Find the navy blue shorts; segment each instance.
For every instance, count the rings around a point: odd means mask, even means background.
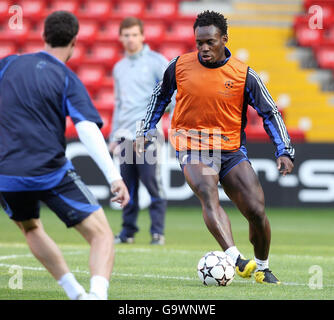
[[[100,206],[95,198],[88,188],[74,170],[68,170],[60,183],[55,187],[51,189],[42,191],[6,192],[0,192],[0,201],[3,208],[10,218],[16,221],[23,221],[31,219],[38,219],[40,214],[40,201],[43,201],[51,210],[55,212],[60,219],[65,223],[67,227],[71,227],[79,223],[86,218],[92,213],[100,208]]]
[[[238,151],[232,152],[227,152],[219,150],[206,150],[202,151],[192,150],[176,152],[176,155],[180,163],[181,168],[183,172],[185,164],[197,164],[200,162],[213,169],[219,176],[219,181],[221,181],[232,168],[237,165],[243,161],[247,161],[250,162],[247,156],[247,152],[246,148],[242,147]]]

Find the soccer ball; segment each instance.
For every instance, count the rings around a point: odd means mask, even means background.
[[[221,251],[212,251],[205,254],[199,261],[197,268],[199,278],[201,282],[205,285],[227,286],[230,285],[234,278],[235,274],[235,266],[232,258]]]

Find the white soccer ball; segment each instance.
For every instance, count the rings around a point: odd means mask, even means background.
[[[197,268],[199,278],[201,282],[205,285],[227,286],[231,284],[234,278],[235,274],[235,266],[232,258],[221,251],[212,251],[205,254],[199,261]]]

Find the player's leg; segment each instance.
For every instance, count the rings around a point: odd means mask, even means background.
[[[141,156],[145,156],[143,163],[137,164],[137,169],[139,174],[139,178],[142,182],[150,195],[151,199],[151,203],[149,207],[149,212],[151,220],[151,224],[150,231],[152,238],[151,244],[163,245],[165,241],[164,236],[165,216],[167,203],[164,192],[162,186],[161,176],[160,169],[160,165],[157,161],[156,156],[156,149],[154,149],[154,144],[149,145],[146,150],[146,152]]]
[[[109,281],[113,267],[114,257],[113,234],[106,217],[102,208],[101,208],[91,214],[81,222],[74,226],[90,245],[90,249],[89,264],[91,276],[90,285],[90,293],[95,295],[98,298],[103,300],[107,299],[107,292],[109,285]]]
[[[204,220],[208,228],[219,244],[224,251],[231,247],[235,246],[232,234],[230,221],[227,215],[219,203],[219,199],[217,183],[219,179],[218,175],[214,170],[200,162],[197,164],[188,163],[183,166],[183,170],[185,178],[188,184],[194,192],[201,202]]]
[[[41,222],[40,219],[30,219],[25,221],[15,221],[25,237],[30,249],[33,254],[44,266],[51,274],[56,280],[60,280],[61,276],[69,272],[69,269],[66,263],[60,250],[56,244],[48,235],[45,231]]]
[[[139,212],[139,201],[138,197],[139,181],[137,169],[136,164],[132,163],[121,163],[120,168],[121,176],[129,191],[130,199],[129,203],[123,208],[122,217],[122,230],[115,239],[115,243],[133,243],[135,234],[139,231],[137,224],[137,220]]]
[[[66,174],[61,182],[54,188],[49,190],[43,191],[41,198],[57,215],[68,227],[75,227],[83,236],[91,246],[90,251],[89,266],[91,274],[91,283],[90,292],[100,299],[107,299],[107,295],[109,283],[109,278],[112,271],[113,261],[113,235],[108,222],[102,209],[93,195],[74,170],[69,170]]]
[[[4,209],[12,220],[16,223],[22,232],[32,253],[37,259],[63,287],[67,295],[71,299],[77,299],[86,295],[84,288],[78,283],[73,274],[71,274],[64,258],[59,248],[53,240],[45,231],[39,217],[39,209],[38,192],[3,192],[0,196],[1,203]]]
[[[45,231],[41,222],[40,219],[31,219],[26,221],[16,222],[16,223],[22,231],[32,253],[57,281],[63,288],[70,300],[76,300],[85,297],[86,295],[85,289],[79,284],[75,277],[70,271],[60,249],[53,240]]]
[[[264,197],[263,190],[253,169],[248,161],[242,161],[231,169],[221,180],[221,183],[226,193],[229,197],[236,205],[249,222],[249,235],[250,241],[253,245],[254,249],[255,259],[258,268],[269,269],[268,260],[271,237],[271,233],[270,224],[267,215],[265,214]],[[276,281],[272,280],[272,282],[278,282]]]
[[[90,251],[90,256],[89,261],[90,271],[92,275],[99,275],[104,277],[108,279],[110,277],[114,259],[113,238],[113,234],[108,221],[102,208],[101,208],[91,214],[81,222],[75,225],[74,228],[78,230],[91,246]]]
[[[249,162],[244,161],[239,164],[230,170],[228,174],[221,181],[223,187],[226,193],[229,197],[236,205],[249,222],[249,234],[250,240],[254,247],[255,256],[263,260],[268,258],[271,234],[270,229],[270,225],[264,209],[264,193],[257,177]]]

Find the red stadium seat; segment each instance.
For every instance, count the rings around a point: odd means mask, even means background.
[[[111,129],[112,119],[113,112],[111,111],[106,110],[98,109],[98,111],[103,122],[103,126],[101,129],[101,131],[104,137],[107,138],[109,137]]]
[[[263,121],[261,117],[259,116],[257,112],[253,107],[249,106],[248,105],[247,114],[247,126],[258,127],[263,127]]]
[[[10,42],[2,42],[0,45],[0,59],[9,55],[16,54],[16,45],[14,43]]]
[[[17,29],[13,29],[9,27],[8,22],[8,20],[0,25],[0,41],[10,41],[16,44],[20,45],[24,44],[27,38],[27,36],[31,29],[30,23],[28,22],[24,22],[21,27]]]
[[[327,45],[334,45],[334,27],[331,28],[325,31],[323,35],[322,45],[326,46]]]
[[[195,42],[195,40],[193,28],[193,22],[191,22],[175,21],[172,25],[170,31],[165,38],[165,41],[175,42],[176,40],[185,43],[189,45],[193,45]]]
[[[315,48],[314,51],[316,59],[317,62],[320,68],[329,69],[333,69],[334,71],[334,45],[330,46],[323,46]]]
[[[296,38],[299,45],[304,46],[311,47],[320,45],[322,41],[323,35],[323,30],[321,29],[311,29],[306,25],[301,25],[296,28]]]
[[[85,55],[86,50],[84,45],[77,44],[75,47],[74,52],[71,58],[67,63],[70,68],[75,69],[80,65],[83,63]]]
[[[101,110],[97,109],[103,122],[103,126],[101,130],[102,134],[103,134],[104,138],[108,138],[110,134],[112,121],[112,112],[110,111],[105,110]],[[75,127],[70,117],[66,117],[66,128],[65,135],[67,139],[74,139],[78,138],[77,132]]]
[[[245,130],[247,141],[270,141],[270,139],[266,133],[263,127],[263,121],[261,117],[259,116],[254,108],[250,106],[248,106],[247,113],[247,125],[245,129]]]
[[[304,7],[307,12],[308,8],[312,6],[313,5],[320,5],[318,6],[330,5],[334,7],[334,0],[304,0]]]
[[[104,24],[98,31],[96,40],[100,42],[107,42],[109,43],[110,41],[117,42],[119,39],[119,26],[121,22],[121,20],[116,20],[112,19],[112,20]]]
[[[34,41],[36,42],[41,41],[43,40],[44,22],[45,21],[40,21],[40,22],[36,24],[30,29],[28,34],[27,37],[27,41]]]
[[[110,69],[106,69],[106,71],[105,76],[101,85],[100,89],[113,90],[114,86],[114,79],[112,75],[112,68],[108,68]]]
[[[294,17],[293,26],[294,31],[296,31],[296,28],[302,25],[303,25],[307,26],[308,24],[309,19],[309,15],[303,14],[299,14],[301,15],[297,15]]]
[[[168,139],[168,130],[170,126],[170,117],[169,113],[164,113],[161,119],[162,123],[162,128],[164,135],[165,139]]]
[[[334,3],[331,5],[322,5],[322,6],[323,24],[325,28],[328,27],[332,26],[334,21]]]
[[[184,53],[188,52],[188,48],[185,44],[179,43],[163,43],[158,49],[159,52],[167,58],[167,60],[170,60]]]
[[[79,6],[79,1],[75,0],[55,0],[57,1],[52,1],[52,3],[50,7],[45,11],[45,15],[47,15],[55,11],[61,10],[68,11],[76,15],[77,15],[78,10]]]
[[[94,101],[99,108],[108,110],[112,111],[114,109],[115,99],[114,95],[114,91],[111,87],[110,89],[102,89],[98,91],[96,95],[96,99]]]
[[[247,141],[258,142],[266,142],[271,140],[263,128],[263,118],[258,115],[256,111],[253,107],[249,106],[247,112],[247,125],[245,129]],[[294,128],[288,128],[289,135],[293,143],[296,142],[305,142],[305,134],[302,130]],[[279,109],[282,115],[284,120],[284,113],[282,109]]]
[[[246,137],[248,142],[252,141],[253,142],[269,142],[270,140],[269,136],[266,133],[263,127],[255,127],[249,126],[247,125],[245,129]]]
[[[179,12],[177,17],[177,21],[187,23],[191,23],[193,25],[197,17],[197,15],[195,14],[185,14],[181,12]],[[173,20],[172,22],[174,22]]]
[[[112,44],[107,44],[101,43],[103,44],[95,44],[86,56],[85,59],[85,63],[94,64],[102,64],[108,67],[112,67],[120,58],[121,56],[120,52],[120,48],[118,45]]]
[[[98,21],[103,21],[107,20],[110,16],[112,5],[112,1],[108,0],[98,0],[92,1],[86,0],[88,1],[83,2],[83,6],[78,9],[78,20],[87,18],[91,19],[95,19]]]
[[[322,13],[321,11],[322,27],[325,28],[332,26],[334,22],[334,7],[333,5],[329,5],[324,3],[324,4],[321,5]],[[316,13],[311,13],[313,14],[309,14],[310,18],[310,22],[311,22],[315,19],[311,17]],[[315,21],[318,25],[318,21],[316,20]]]
[[[310,12],[308,8],[304,15],[299,15],[295,17],[294,24],[294,28],[295,30],[297,26],[302,24],[308,26],[312,29],[317,28],[327,28],[333,25],[334,21],[334,6],[324,2],[321,5],[322,12],[315,10]],[[316,15],[320,14],[319,17]],[[314,24],[314,27],[311,25]]]
[[[105,73],[104,67],[100,65],[80,65],[77,70],[77,74],[80,79],[91,93],[93,93],[97,91],[100,87],[103,81]]]
[[[38,52],[44,49],[44,43],[41,41],[37,42],[29,42],[22,46],[21,49],[21,53],[33,53]]]
[[[161,0],[159,1],[152,1],[151,5],[149,7],[145,12],[145,19],[157,19],[172,20],[177,18],[178,14],[178,3],[177,1],[169,0]]]
[[[79,32],[77,38],[79,43],[90,44],[94,43],[94,42],[96,39],[98,32],[98,24],[94,21],[86,20],[84,21],[80,21],[80,27]]]
[[[7,0],[0,0],[0,22],[7,21],[8,21],[9,15],[9,4]]]
[[[141,0],[128,0],[126,1],[119,1],[116,6],[115,5],[113,9],[111,15],[112,18],[118,18],[122,19],[129,16],[134,16],[138,18],[142,18],[145,7],[145,3]]]
[[[296,128],[288,128],[288,132],[290,136],[291,140],[293,144],[297,142],[302,143],[300,142],[305,142],[306,137],[305,136],[305,132],[303,130]]]
[[[153,45],[162,43],[164,41],[166,26],[164,22],[165,21],[145,21],[144,24],[144,29],[145,41]]]
[[[41,0],[20,0],[18,4],[22,7],[24,18],[34,22],[39,21],[43,18],[43,14],[45,10],[46,6],[45,1]]]
[[[76,129],[70,117],[68,117],[70,116],[66,117],[66,128],[65,135],[67,139],[73,139],[78,137]]]

